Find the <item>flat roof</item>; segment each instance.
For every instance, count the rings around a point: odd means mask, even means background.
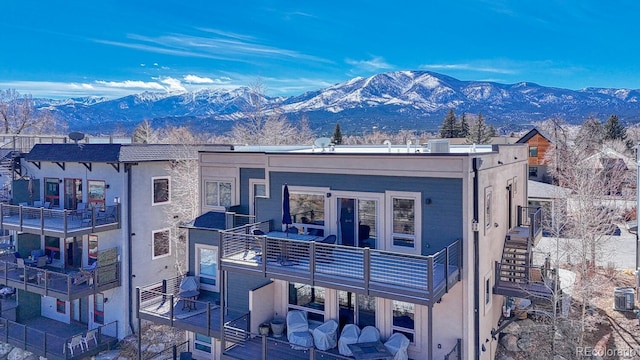
[[[494,151],[492,145],[444,145],[444,148],[426,145],[341,145],[329,146],[324,148],[313,146],[261,146],[257,145],[235,146],[234,149],[237,152],[253,152],[276,153],[306,153],[349,154],[463,154],[486,153]]]

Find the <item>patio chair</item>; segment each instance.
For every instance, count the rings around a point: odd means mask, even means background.
[[[73,357],[74,353],[74,349],[79,346],[82,352],[83,350],[84,352],[84,345],[82,339],[82,334],[80,334],[72,337],[70,341],[66,344],[69,350],[72,357]]]
[[[334,320],[330,320],[315,328],[312,333],[314,341],[315,347],[320,350],[325,351],[337,347],[337,339],[338,323]]]
[[[192,276],[187,276],[182,279],[179,287],[178,296],[179,300],[182,300],[182,310],[187,309],[190,311],[195,309],[195,302],[199,295],[199,284],[196,277]]]
[[[362,330],[359,337],[357,342],[360,343],[371,342],[375,342],[380,341],[380,333],[379,331],[376,327],[372,326],[365,326]]]
[[[98,211],[97,213],[96,222],[100,222],[104,224],[111,222],[115,222],[117,217],[117,208],[114,206],[110,206],[105,209],[105,211]]]
[[[292,310],[287,313],[286,321],[287,323],[287,338],[291,346],[295,350],[305,350],[313,346],[314,342],[313,337],[309,331],[308,321],[306,312],[296,310]]]
[[[352,356],[352,352],[347,345],[357,343],[361,332],[359,327],[354,324],[347,324],[343,329],[340,335],[338,342],[338,347],[340,355],[348,356]]]
[[[299,232],[298,228],[296,227],[288,227],[290,228],[286,229],[286,232],[292,234],[298,234]]]
[[[92,329],[87,331],[86,336],[82,337],[82,341],[86,349],[88,350],[89,348],[88,342],[92,340],[93,340],[96,346],[98,345],[98,341],[96,336],[98,332],[98,331],[97,327],[96,329]]]
[[[38,208],[43,207],[43,202],[41,201],[34,201],[33,206],[34,207]]]
[[[331,244],[335,244],[337,240],[337,236],[335,235],[330,235],[318,242],[320,243]]]
[[[23,258],[19,257],[21,258],[16,258],[16,262],[18,270],[19,269],[24,269],[25,267],[25,263],[24,258]]]
[[[45,267],[47,264],[48,257],[46,256],[41,256],[37,258],[37,260],[36,267],[41,268]]]
[[[408,360],[408,356],[407,351],[410,341],[404,334],[400,333],[393,333],[389,338],[384,344],[384,345],[394,357],[393,360]]]

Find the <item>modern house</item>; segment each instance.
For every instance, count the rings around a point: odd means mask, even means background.
[[[176,203],[171,191],[175,185],[170,168],[173,160],[197,157],[197,148],[174,145],[91,144],[56,143],[52,144],[37,144],[27,153],[13,157],[16,178],[13,182],[11,202],[0,204],[0,227],[5,234],[0,263],[0,285],[16,290],[15,295],[3,303],[2,314],[5,325],[0,332],[0,339],[48,358],[84,358],[136,331],[135,287],[168,277],[176,272],[175,250],[171,235],[171,216]],[[230,149],[218,145],[217,150]]]
[[[285,339],[264,333],[261,324],[284,322],[289,312],[303,311],[311,329],[330,319],[339,323],[338,335],[347,323],[378,328],[382,341],[399,332],[409,339],[408,356],[414,359],[493,359],[498,344],[493,336],[502,314],[503,296],[532,297],[549,295],[543,279],[532,277],[531,248],[541,235],[541,210],[527,207],[528,147],[521,145],[480,145],[452,146],[441,139],[426,146],[258,146],[235,147],[233,152],[212,151],[200,152],[200,187],[202,216],[189,225],[189,275],[200,281],[200,289],[196,297],[180,296],[180,279],[171,279],[139,289],[140,318],[190,331],[195,359],[251,359],[262,358],[315,359],[343,359],[336,349],[320,350],[312,345],[295,351]]]
[[[549,183],[552,183],[552,178],[548,170],[548,160],[546,159],[546,155],[553,143],[552,138],[539,129],[534,127],[534,128],[521,137],[516,143],[520,143],[527,144],[529,148],[528,158],[529,170],[528,178],[531,180]]]

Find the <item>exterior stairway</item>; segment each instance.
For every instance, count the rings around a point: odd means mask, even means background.
[[[519,216],[518,225],[510,230],[505,239],[501,261],[495,264],[495,279],[494,293],[500,295],[527,298],[533,301],[551,298],[552,280],[547,276],[551,269],[546,269],[542,266],[536,266],[532,264],[532,248],[541,236],[541,209],[519,208],[519,212],[530,216]]]

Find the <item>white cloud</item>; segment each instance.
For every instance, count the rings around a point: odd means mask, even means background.
[[[97,80],[96,83],[103,86],[107,87],[116,88],[137,89],[146,90],[165,90],[165,87],[160,84],[156,82],[148,82],[132,80],[118,81],[120,82],[112,81],[107,81]]]
[[[167,85],[165,89],[166,91],[171,92],[184,92],[188,90],[182,85],[182,84],[180,80],[174,78],[169,77],[160,79],[160,83]]]
[[[390,69],[394,67],[385,61],[381,56],[375,56],[368,60],[360,60],[346,59],[345,61],[346,63],[355,67],[361,70],[368,71],[376,71]]]
[[[187,82],[197,84],[213,84],[215,81],[213,79],[206,77],[200,77],[196,75],[188,74],[190,75],[185,75],[183,79]]]
[[[494,67],[478,64],[458,63],[460,64],[425,64],[418,66],[422,69],[433,70],[456,70],[471,71],[492,73],[503,74],[514,74],[518,71],[508,68],[504,67]]]

